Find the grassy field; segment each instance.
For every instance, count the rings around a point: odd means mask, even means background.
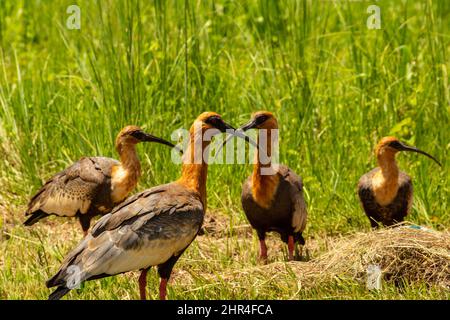
[[[137,124],[156,135],[169,138],[174,130],[189,127],[198,113],[209,110],[219,112],[227,122],[238,125],[247,120],[251,112],[262,109],[274,111],[280,122],[280,160],[303,177],[309,215],[305,236],[312,259],[326,252],[335,239],[361,231],[369,231],[369,224],[358,203],[355,187],[360,176],[375,165],[374,146],[382,136],[393,135],[430,153],[442,162],[442,169],[427,158],[413,154],[398,155],[399,166],[413,177],[415,191],[414,205],[408,220],[441,231],[450,229],[450,190],[448,152],[450,148],[450,1],[307,1],[281,0],[146,1],[130,0],[77,1],[81,11],[81,30],[68,30],[66,8],[74,1],[1,0],[0,7],[0,299],[45,299],[49,293],[43,282],[57,270],[62,257],[82,238],[76,221],[49,219],[30,228],[21,226],[26,202],[47,178],[83,155],[116,156],[113,146],[115,135],[125,124]],[[198,238],[177,263],[169,291],[169,299],[404,299],[449,298],[449,292],[423,283],[412,283],[402,290],[388,283],[380,293],[367,291],[364,285],[352,279],[331,281],[320,287],[303,290],[290,272],[280,281],[253,281],[247,275],[230,279],[224,276],[258,266],[258,243],[248,226],[240,206],[241,183],[251,172],[251,165],[210,165],[208,183],[208,219],[215,216],[219,231]],[[138,190],[175,180],[180,172],[179,165],[171,163],[169,150],[156,144],[138,146],[144,172]],[[137,274],[130,274],[84,284],[84,289],[69,295],[72,299],[138,299]],[[367,7],[372,4],[381,7],[381,30],[367,29]],[[273,264],[284,261],[286,250],[274,236],[269,241],[269,255]],[[157,276],[154,270],[149,277],[150,298],[157,298]]]

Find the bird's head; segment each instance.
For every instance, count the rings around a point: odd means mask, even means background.
[[[212,130],[207,133],[211,137],[220,133],[228,133],[234,136],[239,137],[256,146],[255,142],[243,133],[239,131],[236,131],[234,127],[224,121],[218,113],[212,112],[204,112],[198,116],[191,128],[191,132],[193,132],[199,128],[201,128],[203,134],[208,130]]]
[[[242,133],[248,130],[253,129],[264,129],[269,130],[274,129],[278,129],[278,123],[276,118],[272,112],[266,111],[259,111],[252,114],[251,119],[246,123],[240,126],[236,131],[238,133]],[[223,143],[217,153],[218,155],[221,150],[233,137],[229,136]],[[259,150],[259,146],[255,146],[258,148]]]
[[[119,152],[123,145],[134,145],[141,142],[154,142],[166,145],[171,147],[175,147],[173,144],[165,140],[152,135],[143,131],[139,126],[130,125],[123,128],[119,133],[116,139],[116,148]]]
[[[383,156],[387,154],[395,155],[398,151],[406,151],[419,153],[428,157],[435,161],[440,167],[442,165],[434,157],[423,151],[415,147],[406,144],[394,137],[385,137],[380,140],[377,146],[375,152],[378,157]]]
[[[196,126],[201,127],[203,132],[209,129],[216,129],[220,131],[218,132],[226,132],[226,130],[234,130],[234,128],[230,125],[223,121],[223,120],[219,114],[215,112],[203,112],[198,116],[194,122],[193,127]]]
[[[257,129],[277,129],[278,127],[278,123],[276,118],[273,113],[272,113],[268,111],[260,111],[253,113],[250,120],[245,124],[241,126],[238,130],[246,131],[254,128]]]

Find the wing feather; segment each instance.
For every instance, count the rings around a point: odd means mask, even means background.
[[[301,232],[305,229],[307,221],[307,210],[303,192],[303,184],[302,180],[299,176],[286,166],[282,166],[279,171],[287,182],[289,182],[290,186],[290,197],[294,208],[292,218],[292,226],[295,232]]]
[[[189,190],[180,187],[175,183],[148,189],[131,197],[97,222],[88,236],[66,258],[57,274],[46,283],[49,287],[57,285],[64,286],[67,282],[70,276],[67,271],[70,266],[77,266],[80,270],[80,282],[105,274],[110,275],[145,268],[151,265],[159,265],[183,250],[193,241],[201,226],[203,219],[203,206],[198,195]]]
[[[84,157],[79,160],[66,169],[58,173],[48,180],[30,201],[26,213],[27,216],[39,210],[49,214],[54,214],[60,216],[74,216],[78,213],[84,214],[88,211],[97,194],[109,185],[111,168],[119,162],[110,158],[94,157],[90,158]]]

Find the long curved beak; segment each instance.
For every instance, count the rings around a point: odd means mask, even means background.
[[[406,145],[406,144],[400,142],[400,146],[402,146],[398,149],[401,151],[406,151],[419,153],[428,157],[435,161],[439,166],[442,166],[440,162],[435,158],[429,154],[415,147]]]
[[[218,154],[226,143],[227,142],[235,136],[245,140],[248,144],[249,143],[257,148],[258,148],[258,146],[256,142],[245,134],[244,131],[240,130],[241,129],[236,129],[227,123],[223,122],[225,126],[225,130],[222,130],[222,128],[218,129],[223,132],[230,133],[230,136],[228,137],[227,138],[217,152]]]
[[[154,142],[169,146],[169,147],[174,148],[183,155],[183,151],[177,146],[176,146],[170,142],[158,137],[157,137],[145,132],[142,132],[142,134],[140,138],[141,141],[146,142]]]
[[[258,126],[258,121],[257,123],[256,119],[250,119],[247,123],[238,128],[237,130],[245,132],[248,130],[252,129]]]
[[[225,124],[229,127],[226,129],[231,129],[233,130],[233,134],[231,134],[227,137],[219,148],[216,153],[216,157],[215,158],[220,154],[220,152],[228,142],[236,136],[241,138],[251,144],[258,149],[260,149],[259,148],[258,144],[244,133],[246,131],[256,126],[257,125],[254,120],[251,120],[251,121],[235,130],[231,125]]]

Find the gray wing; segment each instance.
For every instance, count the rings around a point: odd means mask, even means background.
[[[116,160],[102,157],[84,157],[79,160],[66,169],[53,176],[45,184],[30,201],[26,213],[27,217],[40,210],[47,214],[54,214],[60,216],[74,216],[78,213],[84,214],[88,211],[92,203],[100,193],[106,193],[106,189],[110,188],[110,184],[112,167],[119,164]]]
[[[383,219],[379,211],[379,206],[376,201],[374,195],[372,188],[372,183],[371,183],[373,175],[380,169],[376,168],[361,176],[361,177],[358,183],[358,194],[360,201],[362,207],[369,219],[373,227],[377,226],[377,222],[379,222]]]
[[[295,232],[303,232],[306,226],[307,220],[307,210],[303,192],[303,184],[301,178],[290,169],[286,166],[280,166],[279,172],[283,177],[289,184],[290,196],[294,209],[292,219],[292,226]]]
[[[146,268],[166,262],[169,258],[182,252],[194,239],[201,227],[203,220],[203,206],[198,196],[188,190],[181,188],[175,183],[156,187],[133,196],[117,207],[110,213],[102,217],[94,226],[91,232],[66,258],[57,274],[47,282],[47,287],[58,286],[64,286],[71,278],[70,270],[79,270],[79,281],[93,279],[103,275],[111,275]]]
[[[361,204],[366,213],[372,211],[376,209],[375,205],[376,205],[375,199],[373,194],[372,185],[371,181],[373,176],[380,168],[375,168],[367,173],[360,177],[357,188],[358,188],[358,195],[360,199]]]

